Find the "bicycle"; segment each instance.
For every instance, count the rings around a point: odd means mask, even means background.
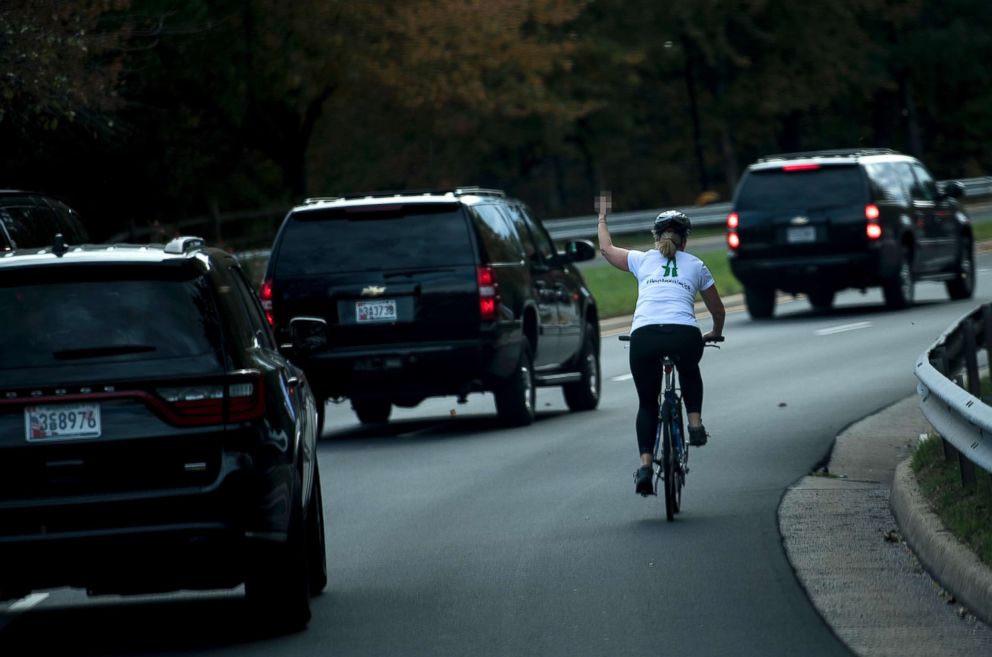
[[[686,446],[680,390],[676,388],[674,370],[676,361],[667,355],[662,358],[662,366],[664,370],[662,390],[659,396],[659,419],[652,461],[654,473],[653,484],[653,494],[657,495],[659,481],[663,482],[667,521],[672,521],[681,508],[682,490],[689,472],[688,461],[689,451]],[[723,342],[725,338],[721,336],[704,341],[704,347],[713,347],[719,349],[717,342]],[[630,335],[620,335],[619,341],[630,342]]]

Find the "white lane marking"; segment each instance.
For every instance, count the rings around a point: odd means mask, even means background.
[[[614,381],[624,381],[629,380],[633,378],[633,375],[630,373],[626,374],[613,377],[609,380]]]
[[[815,335],[821,336],[869,328],[872,326],[871,322],[866,321],[816,330]]]
[[[7,611],[17,613],[29,610],[31,608],[36,606],[49,597],[50,593],[33,593],[10,604]]]

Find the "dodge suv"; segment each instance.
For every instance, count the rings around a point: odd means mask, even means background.
[[[427,397],[493,391],[498,415],[509,424],[528,425],[535,415],[535,386],[561,386],[570,410],[587,410],[597,407],[600,391],[598,309],[574,262],[594,258],[595,250],[588,241],[572,241],[559,253],[545,229],[522,204],[495,190],[464,188],[451,190],[375,194],[313,199],[290,211],[277,234],[260,293],[277,337],[289,356],[305,370],[320,400],[348,398],[362,423],[386,422],[394,405],[412,407]]]
[[[256,296],[231,254],[205,247],[199,238],[179,238],[163,246],[66,246],[59,237],[49,249],[16,251],[0,258],[0,303],[6,318],[0,325],[0,599],[17,597],[39,588],[73,586],[99,593],[150,593],[184,589],[226,588],[245,583],[248,601],[264,620],[286,627],[303,625],[310,616],[309,597],[324,588],[326,576],[322,506],[316,454],[317,408],[303,373],[279,354]]]
[[[881,286],[887,306],[898,309],[913,303],[915,280],[943,280],[951,299],[971,298],[975,285],[974,248],[970,219],[957,201],[965,190],[959,182],[949,182],[940,190],[928,170],[916,159],[888,149],[865,149],[809,152],[766,156],[750,166],[737,186],[727,224],[731,271],[744,285],[746,303],[752,318],[767,318],[773,314],[776,290],[806,294],[814,308],[829,309],[838,290]]]

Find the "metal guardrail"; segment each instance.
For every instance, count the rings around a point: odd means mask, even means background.
[[[695,206],[615,213],[610,216],[610,232],[614,235],[649,231],[655,217],[662,211],[676,209],[690,217],[694,226],[718,226],[724,224],[733,204],[726,202],[699,207]],[[559,219],[547,219],[544,223],[553,239],[560,240],[574,239],[595,236],[597,227],[595,215],[591,214],[578,217]],[[992,195],[992,176],[965,179],[955,179],[965,187],[965,198],[978,198]],[[941,187],[949,181],[938,181],[937,186]]]
[[[916,365],[917,389],[923,414],[943,438],[945,455],[949,460],[957,458],[961,469],[962,481],[968,484],[975,483],[975,465],[992,474],[992,408],[981,399],[981,384],[978,361],[978,350],[984,348],[987,358],[992,357],[992,304],[985,304],[960,319],[943,333],[918,359]]]

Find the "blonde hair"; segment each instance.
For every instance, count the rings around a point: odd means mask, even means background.
[[[683,243],[683,239],[681,235],[674,231],[668,230],[655,238],[655,246],[665,257],[669,259],[673,258]]]

